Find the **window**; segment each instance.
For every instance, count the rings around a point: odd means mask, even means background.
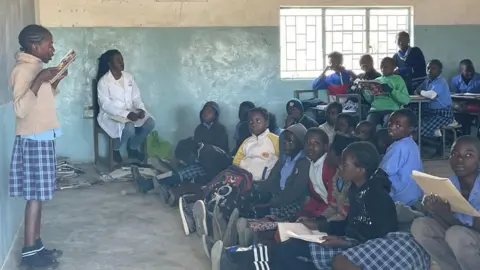
[[[359,65],[359,59],[363,54],[370,53],[374,59],[377,69],[382,58],[388,56],[392,56],[397,50],[395,39],[396,34],[401,31],[412,32],[412,13],[409,7],[403,8],[280,8],[280,37],[281,59],[281,79],[309,79],[318,77],[328,63],[327,54],[333,51],[340,51],[344,56],[344,64],[346,68],[351,69],[355,72],[361,72]]]

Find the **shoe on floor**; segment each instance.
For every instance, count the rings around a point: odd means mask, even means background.
[[[230,216],[225,232],[223,236],[223,241],[224,245],[229,247],[232,246],[237,245],[238,241],[237,222],[239,218],[239,211],[236,207]]]
[[[56,269],[59,265],[58,261],[47,256],[42,255],[42,254],[38,252],[34,255],[26,257],[22,257],[21,263],[20,265],[21,269],[26,269],[45,270]]]
[[[113,161],[119,164],[123,163],[123,160],[121,154],[119,150],[113,150],[112,153],[113,157]]]
[[[146,155],[138,150],[128,149],[127,148],[129,158],[137,159],[138,160],[142,162],[145,160]]]
[[[245,218],[239,218],[236,225],[237,226],[237,230],[239,243],[238,243],[240,247],[247,247],[253,244],[253,238],[254,238],[252,230],[249,227],[248,220]]]
[[[206,209],[203,200],[200,200],[196,201],[193,207],[193,214],[195,222],[196,232],[199,237],[201,237],[204,235],[208,236],[208,231],[206,219]]]
[[[210,237],[206,235],[202,235],[202,239],[203,247],[206,255],[210,260],[211,256],[211,251],[215,243],[212,237]]]
[[[160,197],[161,197],[166,204],[169,204],[170,193],[169,192],[169,186],[159,183],[158,188]]]
[[[234,263],[230,259],[228,251],[225,249],[222,241],[217,241],[213,246],[211,250],[211,256],[212,270],[240,270],[240,268]],[[268,269],[266,268],[260,268],[263,269]]]
[[[183,227],[184,231],[187,236],[194,232],[195,232],[195,223],[193,217],[193,211],[192,213],[193,204],[188,204],[184,198],[183,195],[179,200],[179,209]]]
[[[223,216],[220,211],[219,205],[215,205],[213,212],[212,218],[213,236],[215,241],[223,240],[223,238],[227,225],[227,224]]]
[[[138,190],[143,193],[145,194],[154,189],[153,179],[146,179],[140,172],[138,166],[133,166],[132,164],[131,169],[131,173],[134,180],[138,187]]]
[[[36,247],[38,251],[39,254],[44,256],[49,257],[53,259],[57,259],[63,256],[63,251],[56,249],[46,249],[43,244],[42,240],[40,238],[36,240]]]

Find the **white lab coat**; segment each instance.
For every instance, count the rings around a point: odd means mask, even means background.
[[[150,116],[146,110],[143,102],[142,102],[139,89],[136,84],[132,75],[126,72],[122,72],[123,81],[121,78],[118,82],[109,71],[99,80],[97,88],[98,92],[99,112],[97,118],[99,126],[112,138],[120,138],[126,123],[114,120],[112,118],[126,118],[129,113],[140,109],[144,110],[146,115],[145,118],[134,123],[136,127],[142,126]],[[121,84],[119,84],[123,82],[123,88]]]

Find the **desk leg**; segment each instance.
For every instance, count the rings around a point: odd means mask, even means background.
[[[421,151],[421,137],[422,139],[421,130],[421,102],[418,102],[418,124],[417,122],[418,126],[418,143],[420,151]]]

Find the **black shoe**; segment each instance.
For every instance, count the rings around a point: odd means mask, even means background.
[[[128,149],[128,154],[129,158],[131,158],[136,159],[142,162],[145,160],[145,154],[141,152],[138,150],[136,150]]]
[[[55,249],[50,249],[43,248],[42,250],[38,252],[41,255],[52,258],[53,259],[57,259],[63,256],[63,251]]]
[[[121,156],[121,154],[119,150],[113,150],[113,160],[117,163],[121,164],[123,161],[123,160]]]
[[[138,186],[138,190],[143,193],[148,193],[149,191],[154,189],[153,179],[147,179],[139,172],[139,168],[136,166],[131,166],[131,171],[133,179],[134,179]]]
[[[38,252],[34,255],[26,257],[22,257],[21,264],[20,266],[24,269],[46,270],[55,269],[59,266],[59,262],[56,260],[49,257],[43,255],[39,252]]]

